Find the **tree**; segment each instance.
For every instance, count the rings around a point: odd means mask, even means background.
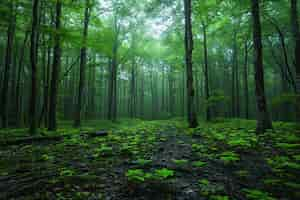
[[[187,96],[188,100],[187,105],[188,117],[189,127],[194,128],[198,126],[197,118],[195,110],[195,92],[193,84],[193,65],[192,61],[193,45],[192,22],[191,24],[191,9],[192,11],[191,4],[191,0],[184,0],[184,7],[185,27],[185,59],[186,63],[187,81]]]
[[[36,134],[37,128],[37,115],[36,111],[37,89],[37,64],[38,44],[37,40],[38,30],[38,18],[39,0],[34,0],[33,2],[32,17],[31,39],[30,51],[31,71],[31,89],[30,106],[29,104],[30,110],[29,109],[30,117],[30,128],[29,130],[31,134]]]
[[[244,92],[245,100],[244,104],[245,108],[245,118],[248,119],[249,119],[249,94],[248,77],[248,58],[249,48],[248,41],[246,38],[244,46],[244,69],[243,73],[244,83]]]
[[[85,10],[84,19],[83,38],[83,45],[80,51],[80,68],[79,83],[79,87],[77,103],[76,109],[74,126],[78,128],[81,124],[81,115],[82,101],[83,91],[85,83],[85,74],[87,51],[86,45],[87,41],[88,30],[90,14],[90,4],[89,0],[86,0]]]
[[[15,33],[16,21],[16,12],[14,7],[15,5],[13,1],[14,0],[10,0],[9,3],[9,7],[10,13],[7,31],[7,35],[6,54],[5,59],[4,74],[4,78],[1,93],[1,102],[0,111],[2,124],[2,128],[7,128],[8,124],[7,114],[8,106],[8,98],[9,82],[10,70],[12,63],[12,54],[14,42]]]
[[[203,43],[204,61],[204,70],[205,88],[205,95],[207,103],[208,103],[210,97],[209,84],[209,75],[208,58],[207,35],[207,25],[203,22],[202,21],[203,35]],[[209,121],[211,120],[211,114],[210,107],[211,106],[207,105],[206,110],[206,120]]]
[[[296,76],[296,88],[298,97],[297,98],[297,113],[296,113],[298,123],[300,120],[300,84],[300,35],[299,26],[297,4],[297,0],[291,0],[291,17],[292,31],[294,39],[295,47],[294,51],[295,57]]]
[[[56,114],[57,101],[58,89],[59,72],[61,63],[61,43],[60,38],[61,18],[61,14],[62,4],[61,0],[56,0],[56,10],[55,27],[54,46],[54,54],[53,59],[52,72],[50,88],[49,115],[48,130],[51,131],[55,131],[57,127]]]
[[[254,57],[255,79],[255,90],[256,94],[257,114],[257,133],[261,133],[265,132],[266,129],[270,129],[272,128],[272,124],[269,113],[267,108],[267,104],[265,94],[264,78],[263,57],[263,51],[261,33],[260,11],[259,4],[259,0],[251,0],[251,11],[253,22],[253,33],[254,53]]]

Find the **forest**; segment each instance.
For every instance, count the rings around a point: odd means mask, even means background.
[[[300,4],[298,0],[0,0],[0,200],[154,200],[300,200],[300,31],[299,24]]]

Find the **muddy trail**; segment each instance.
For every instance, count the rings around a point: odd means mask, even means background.
[[[253,188],[270,191],[280,196],[286,196],[288,190],[277,187],[268,188],[263,184],[263,180],[274,174],[266,162],[263,153],[258,153],[256,149],[235,149],[240,158],[236,162],[234,155],[225,155],[226,159],[220,160],[220,155],[227,150],[224,144],[217,141],[208,139],[200,134],[194,135],[188,134],[182,130],[170,125],[167,129],[150,134],[142,131],[138,136],[126,135],[114,135],[109,138],[105,137],[98,138],[72,137],[67,140],[54,142],[28,145],[16,145],[0,149],[1,157],[1,169],[7,169],[6,172],[2,172],[0,178],[0,199],[83,199],[116,200],[179,200],[234,199],[240,200],[248,199],[242,189]],[[127,171],[136,169],[151,173],[158,169],[166,169],[174,174],[170,177],[158,180],[146,179],[137,182],[128,180]],[[150,161],[146,164],[141,164],[140,158]],[[299,174],[295,172],[297,178]]]

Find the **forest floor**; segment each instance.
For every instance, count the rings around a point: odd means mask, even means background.
[[[274,123],[274,129],[258,137],[255,133],[255,121],[237,120],[223,121],[212,123],[202,123],[199,128],[190,129],[179,119],[165,121],[154,121],[124,120],[117,124],[112,124],[108,122],[89,122],[80,130],[73,129],[66,125],[55,133],[43,131],[40,137],[59,136],[48,140],[28,141],[21,139],[26,136],[23,129],[17,129],[1,130],[0,135],[0,199],[57,199],[142,200],[227,200],[231,199],[242,200],[267,200],[280,199],[291,200],[300,199],[300,132],[296,130],[296,124],[279,122]],[[104,130],[108,132],[108,136],[89,137],[98,130]],[[60,135],[63,139],[59,140]]]

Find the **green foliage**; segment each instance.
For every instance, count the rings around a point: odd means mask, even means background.
[[[215,95],[209,97],[209,99],[205,101],[205,106],[208,107],[213,107],[218,105],[219,104],[224,103],[228,103],[229,101],[229,97],[224,95],[225,94],[221,94],[224,92],[216,92],[216,94],[213,94]]]
[[[131,169],[126,172],[126,174],[125,174],[129,181],[136,183],[140,182],[151,181],[149,180],[163,181],[173,177],[174,176],[174,172],[175,171],[164,168],[160,169],[153,170],[155,171],[151,173],[146,173],[141,169]]]
[[[148,175],[146,175],[142,169],[131,169],[126,172],[126,177],[127,177],[129,181],[136,182],[144,182],[146,177],[148,177]]]
[[[207,147],[203,146],[205,145],[197,144],[192,144],[192,150],[195,152],[203,152],[207,151]]]
[[[140,158],[136,161],[138,165],[143,166],[149,165],[152,161],[153,160],[149,160]]]
[[[61,168],[60,171],[60,176],[72,176],[76,174],[74,170],[66,168]]]
[[[203,167],[208,163],[201,161],[196,161],[192,163],[193,166],[199,168]]]
[[[211,195],[209,198],[209,200],[229,200],[229,197],[227,196],[215,195]]]
[[[186,165],[188,162],[188,160],[182,159],[178,160],[176,159],[172,159],[172,162],[176,164],[177,165],[181,166],[182,165]]]
[[[41,160],[46,161],[50,161],[54,159],[54,157],[47,154],[43,154],[41,158]]]
[[[280,171],[280,169],[289,169],[300,170],[300,164],[296,162],[293,162],[289,157],[285,156],[274,156],[276,157],[268,158],[267,160],[268,164],[272,167],[272,169],[276,171]]]
[[[170,178],[174,176],[174,172],[173,170],[169,170],[169,169],[164,168],[162,169],[156,169],[153,177],[156,179],[163,180],[168,179],[166,178]]]
[[[296,144],[284,143],[277,143],[276,146],[283,149],[288,150],[299,149],[300,148],[300,144]]]
[[[243,189],[244,193],[245,191],[246,197],[250,200],[276,200],[273,197],[269,196],[269,194],[265,192],[259,190],[251,189]]]
[[[107,144],[103,144],[100,146],[101,147],[96,149],[96,155],[95,153],[96,158],[98,156],[109,156],[113,155],[113,148],[110,146],[105,145]]]
[[[205,179],[201,179],[200,181],[199,179],[199,183],[200,191],[201,195],[208,196],[212,196],[217,194],[221,194],[224,193],[224,186],[221,184],[215,183],[211,183],[209,180]]]
[[[233,163],[240,160],[239,155],[236,153],[231,151],[227,151],[225,152],[224,152],[220,154],[219,155],[219,159],[223,161],[226,165],[227,164]]]

